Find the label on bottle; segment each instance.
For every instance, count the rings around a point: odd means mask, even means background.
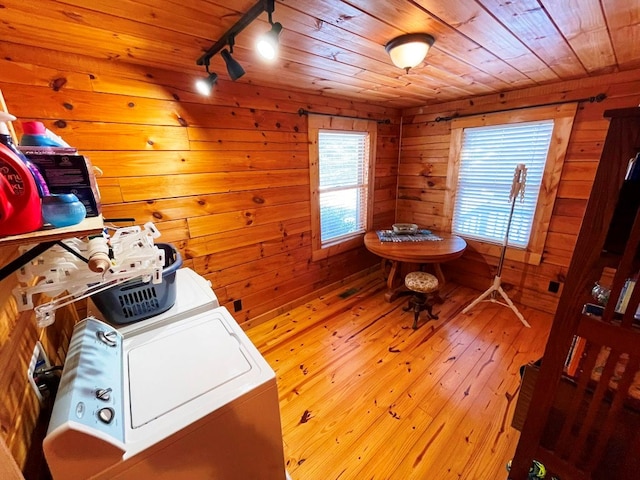
[[[13,191],[14,195],[23,195],[25,191],[24,179],[16,169],[9,163],[0,158],[0,172],[7,180]]]

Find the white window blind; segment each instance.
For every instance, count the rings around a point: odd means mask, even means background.
[[[355,132],[321,131],[319,133],[318,145],[319,159],[319,197],[321,232],[321,241],[323,245],[366,231],[368,185],[369,133]]]
[[[524,202],[516,201],[509,237],[509,246],[526,248],[529,240],[554,124],[553,119],[544,121],[464,129],[463,135],[458,180],[452,226],[452,231],[457,234],[493,243],[503,243],[511,208],[510,195],[515,169],[518,164],[525,164],[527,169],[524,198]]]

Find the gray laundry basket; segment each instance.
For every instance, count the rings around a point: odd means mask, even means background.
[[[162,274],[162,282],[156,285],[150,281],[145,283],[140,280],[131,280],[118,285],[93,295],[92,299],[100,311],[109,322],[116,324],[125,324],[144,320],[167,311],[175,304],[176,296],[176,285],[175,280],[176,272],[182,265],[182,257],[172,244],[159,243],[155,245],[165,251],[165,263]]]

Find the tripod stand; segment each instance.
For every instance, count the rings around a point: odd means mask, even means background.
[[[522,201],[524,197],[524,188],[526,180],[526,168],[524,164],[518,164],[515,169],[513,181],[510,194],[511,206],[507,227],[497,271],[492,284],[488,289],[470,304],[462,310],[462,313],[466,313],[479,303],[489,297],[488,301],[509,307],[526,327],[530,327],[530,325],[516,307],[501,286],[501,275],[508,244],[508,238],[515,206],[516,199],[519,195]],[[498,293],[506,303],[502,303],[496,299]]]

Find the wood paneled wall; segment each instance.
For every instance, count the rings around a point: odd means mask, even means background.
[[[600,103],[580,102],[575,118],[547,237],[542,260],[539,265],[529,265],[507,260],[501,277],[512,300],[553,314],[560,294],[548,292],[550,281],[558,282],[561,289],[573,251],[609,123],[602,115],[606,109],[635,106],[640,102],[640,69],[628,72],[606,75],[596,79],[578,80],[546,86],[411,109],[404,111],[398,184],[398,221],[409,222],[436,229],[445,228],[446,222],[443,214],[450,141],[450,121],[435,122],[436,117],[472,114],[538,105],[559,101],[570,101],[606,93],[607,99]],[[470,242],[469,248],[462,258],[445,265],[445,275],[454,281],[481,290],[488,288],[495,273],[498,257],[491,255],[477,242]]]
[[[313,292],[376,265],[379,260],[361,247],[318,262],[311,261],[307,118],[298,114],[299,108],[326,113],[392,120],[379,126],[376,165],[374,227],[387,226],[394,222],[400,111],[289,91],[262,88],[220,81],[208,99],[195,93],[192,76],[6,43],[0,44],[0,86],[10,111],[20,119],[43,121],[47,127],[90,158],[104,173],[98,180],[105,217],[134,217],[137,225],[152,220],[163,234],[159,241],[174,243],[182,253],[186,264],[210,280],[221,303],[245,326],[295,305]],[[35,327],[30,317],[3,308],[0,333],[1,432],[19,466],[23,467],[38,406],[25,380],[26,365],[36,340],[47,336]],[[62,321],[49,329],[58,340],[49,346],[53,358],[65,339],[59,335],[66,324]],[[10,292],[13,279],[3,281],[2,292]],[[0,256],[11,257],[15,252],[0,251]],[[6,294],[0,300],[10,305]],[[16,390],[10,396],[5,388]]]
[[[63,363],[68,345],[69,337],[77,317],[75,309],[68,307],[57,311],[55,327],[44,329],[38,328],[32,311],[18,312],[11,290],[18,284],[15,276],[11,276],[2,281],[0,292],[0,429],[2,436],[0,443],[5,443],[7,448],[3,453],[10,452],[12,459],[5,455],[0,455],[0,478],[9,480],[15,478],[8,467],[28,469],[29,474],[26,479],[36,478],[42,462],[39,445],[32,445],[31,439],[37,426],[40,409],[47,404],[41,405],[28,380],[26,373],[36,341],[40,341],[45,349],[52,364],[59,365]],[[0,262],[4,265],[18,256],[17,248],[0,248]]]

